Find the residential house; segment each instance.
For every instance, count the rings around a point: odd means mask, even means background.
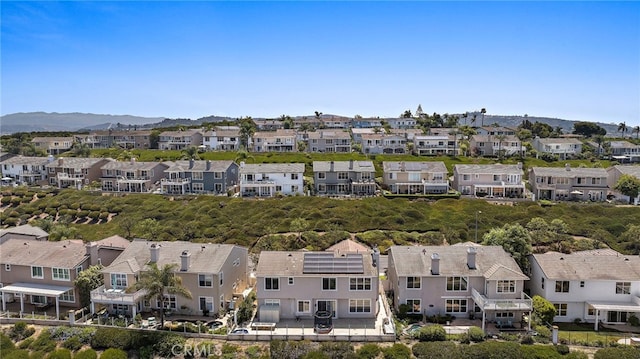
[[[447,193],[449,189],[448,173],[444,162],[439,161],[429,162],[412,162],[383,161],[383,182],[393,194],[434,194]]]
[[[388,125],[392,128],[397,129],[408,129],[413,128],[415,127],[417,122],[415,118],[406,118],[403,117],[399,118],[386,118],[385,120]]]
[[[407,147],[407,141],[404,136],[391,134],[377,133],[371,134],[362,134],[361,147],[362,145],[362,152],[366,154],[402,154],[406,153]]]
[[[626,141],[609,141],[607,147],[612,159],[613,159],[622,163],[640,162],[640,146],[630,142]],[[589,145],[593,147],[596,154],[603,155],[607,152],[604,144],[599,145],[594,141],[590,141]]]
[[[614,189],[621,176],[626,174],[634,177],[638,180],[640,180],[640,166],[636,165],[632,166],[627,166],[615,165],[617,166],[610,167],[606,169],[608,177],[607,178],[607,184],[612,194],[613,194],[619,199],[638,205],[640,204],[640,194],[635,198],[629,198],[629,196],[624,195],[618,191]]]
[[[560,159],[565,159],[573,157],[581,153],[582,151],[582,142],[575,138],[541,138],[537,137],[533,139],[532,144],[535,150],[541,153],[547,153],[559,156]]]
[[[391,134],[399,135],[404,137],[409,142],[414,142],[414,140],[415,136],[424,134],[422,129],[410,128],[404,128],[396,129],[392,128],[390,131]]]
[[[28,224],[18,226],[14,227],[10,227],[0,230],[0,244],[1,244],[10,239],[31,240],[43,241],[47,241],[49,234],[45,231],[38,227],[32,226]]]
[[[474,153],[481,156],[511,156],[519,154],[521,150],[525,152],[527,148],[523,146],[521,140],[515,136],[509,135],[475,135],[471,137],[469,144]]]
[[[253,120],[256,125],[256,129],[259,131],[275,131],[279,130],[284,129],[284,122],[280,120],[268,119],[253,119]]]
[[[524,285],[528,278],[522,272],[513,258],[500,246],[482,246],[472,243],[462,245],[442,246],[392,246],[389,250],[389,259],[388,275],[393,295],[393,306],[399,310],[401,306],[405,306],[408,313],[430,316],[447,314],[472,318],[481,316],[483,331],[487,321],[494,321],[498,328],[513,327],[532,311],[532,301],[524,292]]]
[[[108,266],[130,245],[130,241],[118,235],[114,235],[97,241],[92,241],[85,244],[87,255],[89,255],[91,266],[96,265]]]
[[[161,268],[167,265],[175,265],[175,275],[181,278],[183,286],[187,288],[192,295],[191,299],[167,293],[164,309],[181,315],[214,315],[223,310],[234,309],[236,300],[240,300],[248,281],[247,248],[228,244],[208,244],[177,241],[169,242],[134,240],[113,262],[102,270],[105,284],[91,292],[91,312],[96,313],[98,305],[105,306],[109,312],[134,316],[138,313],[162,309],[158,300],[144,300],[144,289],[137,290],[126,290],[134,287],[141,274],[149,269],[149,265],[154,264]]]
[[[31,140],[31,142],[35,147],[36,149],[45,151],[49,155],[58,155],[71,149],[73,145],[74,141],[74,137],[36,137]]]
[[[52,307],[57,318],[60,318],[61,308],[76,309],[80,306],[78,291],[74,286],[74,281],[82,270],[87,269],[90,264],[90,259],[84,244],[79,240],[68,240],[53,242],[42,240],[27,240],[19,238],[13,238],[0,243],[0,293],[2,293],[2,310],[7,311],[7,302],[20,301],[20,311],[24,313],[34,311],[42,312],[46,311],[52,316],[52,311],[48,309]]]
[[[261,164],[249,164],[241,163],[239,171],[240,196],[245,197],[257,196],[258,197],[272,197],[279,193],[285,195],[303,194],[304,189],[303,185],[304,163],[283,163]]]
[[[610,249],[596,249],[598,250],[580,251],[569,254],[554,252],[530,255],[531,273],[530,290],[532,295],[539,295],[552,302],[556,309],[555,322],[573,322],[577,320],[592,323],[598,328],[599,322],[614,324],[627,323],[631,314],[640,315],[640,258],[636,255],[624,255]]]
[[[351,153],[351,136],[347,131],[337,130],[317,130],[316,132],[307,132],[307,152],[324,153]]]
[[[207,150],[228,151],[236,151],[240,149],[240,131],[238,126],[219,126],[212,131],[208,131],[203,134],[203,145]]]
[[[525,185],[523,179],[524,173],[522,169],[522,163],[514,165],[495,164],[485,165],[454,165],[453,188],[464,195],[468,195],[496,197],[524,197],[525,193]]]
[[[319,119],[323,122],[321,127],[332,129],[346,129],[350,128],[352,123],[352,119],[347,117],[337,116],[323,116]]]
[[[357,196],[372,195],[376,193],[375,173],[375,169],[372,161],[351,161],[313,161],[313,167],[315,192],[319,195],[353,195]]]
[[[317,129],[323,126],[323,122],[320,118],[303,116],[304,117],[296,117],[293,119],[294,123],[294,128],[296,129],[300,129],[301,127],[305,127],[308,129]],[[329,128],[328,126],[324,126],[324,127]]]
[[[64,188],[71,187],[79,189],[90,184],[94,181],[100,180],[102,173],[102,166],[115,160],[104,158],[67,158],[61,157],[45,165],[47,169],[47,176],[50,185],[60,188]]]
[[[295,130],[279,130],[267,132],[268,131],[255,132],[252,138],[253,152],[293,152],[297,151],[297,142]]]
[[[383,124],[383,119],[379,118],[354,118],[351,123],[352,127],[355,128],[382,128]]]
[[[363,136],[365,135],[374,134],[376,133],[373,128],[351,128],[350,131],[354,142],[357,143],[362,143]]]
[[[476,129],[476,133],[479,135],[498,136],[515,136],[517,131],[514,129],[502,126],[484,126]]]
[[[456,137],[452,135],[415,135],[413,139],[413,153],[420,155],[457,155],[459,151],[459,147],[456,143]]]
[[[234,162],[230,160],[210,161],[212,160],[200,161],[191,160],[185,161],[166,162],[169,166],[165,171],[165,178],[161,178],[162,193],[167,194],[186,194],[197,193],[226,194],[233,189],[239,183],[239,166]]]
[[[10,157],[0,162],[0,167],[3,178],[10,177],[17,183],[22,184],[33,185],[46,184],[47,176],[46,164],[54,161],[53,156],[43,157],[32,157],[19,155],[17,156]]]
[[[171,131],[167,131],[160,133],[158,141],[158,148],[162,150],[182,150],[191,147],[200,147],[203,143],[203,134],[201,129],[188,129],[187,130]]]
[[[95,131],[85,135],[76,135],[75,138],[79,143],[86,144],[89,148],[96,149],[105,149],[113,147],[127,149],[147,149],[151,147],[151,131],[125,130],[114,131],[115,130],[111,130]]]
[[[164,176],[164,171],[169,167],[166,163],[158,162],[139,162],[134,158],[128,161],[111,161],[102,166],[101,188],[103,192],[136,193],[145,193],[150,192],[159,187],[160,181]]]
[[[608,178],[608,174],[606,170],[602,168],[573,168],[567,163],[564,168],[550,167],[534,167],[530,169],[529,176],[529,182],[536,199],[559,200],[600,201],[604,201],[609,191],[609,187],[607,183]]]
[[[344,252],[262,251],[260,255],[256,272],[257,283],[258,313],[259,320],[263,322],[278,322],[282,319],[313,318],[316,312],[330,312],[333,319],[361,319],[376,318],[380,304],[378,300],[380,293],[378,263],[379,253],[370,251],[356,252]]]

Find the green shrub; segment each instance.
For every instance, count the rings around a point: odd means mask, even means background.
[[[421,342],[413,345],[412,350],[413,354],[416,358],[423,359],[462,359],[460,346],[452,342]]]
[[[573,351],[568,354],[563,356],[562,358],[565,359],[587,359],[589,358],[587,354],[585,352],[577,351]]]
[[[35,327],[28,327],[25,322],[17,322],[7,333],[10,338],[15,341],[19,341],[32,336],[35,332]]]
[[[429,325],[421,328],[418,332],[417,336],[420,341],[446,341],[446,332],[443,326],[436,324],[434,325]]]
[[[127,359],[128,357],[127,353],[123,350],[114,348],[110,348],[110,349],[105,350],[100,357],[100,359]]]
[[[0,332],[0,349],[1,347],[3,351],[10,351],[15,349],[15,345],[12,339],[6,335],[4,333]]]
[[[475,326],[471,326],[468,331],[468,336],[470,341],[473,342],[480,342],[484,341],[485,337],[485,335],[484,331],[480,328]]]
[[[569,353],[570,351],[569,347],[567,345],[559,344],[554,346],[556,347],[555,348],[558,353],[562,355],[565,355]]]
[[[297,359],[303,356],[312,351],[311,344],[307,341],[292,341],[272,340],[270,343],[270,358],[287,359]]]
[[[524,335],[520,341],[521,344],[527,345],[531,345],[535,342],[533,337],[534,336],[526,334],[528,335]]]
[[[70,349],[66,349],[62,348],[64,349],[58,349],[54,351],[47,356],[47,359],[71,359],[72,357]]]
[[[63,347],[72,351],[76,351],[82,348],[83,344],[78,337],[72,337],[63,342]]]
[[[49,330],[45,329],[38,336],[31,344],[28,348],[34,351],[40,351],[46,353],[52,352],[56,346],[56,342],[51,338],[51,334]]]
[[[478,359],[490,358],[495,359],[509,359],[522,357],[521,352],[520,344],[512,342],[504,342],[486,341],[478,344],[461,346],[462,353],[461,354],[463,358]]]
[[[355,356],[354,350],[352,344],[348,342],[327,342],[322,344],[321,342],[320,351],[325,354],[330,358],[354,358]]]
[[[97,359],[97,354],[95,350],[91,348],[89,348],[78,352],[74,355],[74,359]]]
[[[11,197],[3,197],[1,198],[0,199],[0,205],[1,203],[4,207],[4,205],[8,205],[11,201]]]
[[[98,328],[92,337],[90,343],[92,348],[97,349],[115,348],[120,349],[130,349],[132,342],[132,336],[125,330],[117,328]]]
[[[31,344],[35,339],[34,337],[30,337],[28,338],[23,340],[19,343],[18,348],[21,349],[28,349]]]
[[[593,359],[636,359],[640,358],[640,350],[634,347],[628,346],[622,346],[620,347],[612,347],[600,349],[594,354]]]
[[[383,352],[384,359],[406,359],[411,357],[411,349],[405,345],[400,343],[396,343],[391,346],[385,348],[381,351]]]
[[[557,352],[553,346],[541,345],[524,345],[519,348],[524,358],[529,357],[539,359],[558,359],[563,358],[561,354]]]
[[[14,350],[7,352],[3,349],[2,352],[2,359],[29,359],[32,357],[29,352],[29,351],[24,349]]]
[[[356,352],[357,357],[360,359],[372,359],[377,358],[381,351],[380,347],[377,344],[373,343],[369,343],[362,345]]]
[[[165,334],[158,343],[153,346],[157,355],[161,357],[173,357],[173,350],[174,346],[183,347],[186,342],[185,338],[177,334],[165,333]]]

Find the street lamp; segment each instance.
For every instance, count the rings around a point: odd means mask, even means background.
[[[477,244],[478,240],[478,215],[482,213],[481,211],[476,211],[475,218],[475,241]]]

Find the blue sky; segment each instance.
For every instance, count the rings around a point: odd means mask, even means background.
[[[425,112],[458,113],[486,108],[488,114],[541,116],[640,125],[640,2],[167,2],[1,2],[1,114],[36,111],[57,112],[82,112],[194,118],[210,115],[268,117],[311,114],[315,111],[352,116],[396,116],[421,104]]]

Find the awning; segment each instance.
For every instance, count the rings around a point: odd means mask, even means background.
[[[68,287],[31,283],[15,283],[10,285],[0,288],[0,292],[5,293],[25,294],[30,295],[35,295],[51,297],[58,297],[64,293],[69,291],[73,289],[73,287]]]
[[[587,304],[597,310],[615,311],[630,312],[640,312],[640,305],[632,302],[624,302],[620,303],[612,302],[587,302]]]

